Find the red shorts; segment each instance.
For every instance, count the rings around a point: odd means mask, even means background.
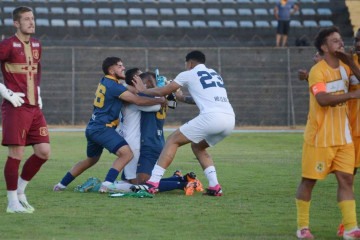
[[[40,108],[36,107],[31,107],[23,105],[20,107],[13,107],[11,103],[7,101],[3,101],[1,109],[2,113],[2,145],[6,146],[9,145],[16,145],[23,146],[32,145],[40,143],[50,143],[47,125],[46,121],[42,112]]]

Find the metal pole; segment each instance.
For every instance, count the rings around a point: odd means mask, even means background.
[[[72,102],[71,107],[72,105],[71,113],[72,117],[71,122],[72,125],[75,125],[75,49],[76,48],[72,47],[72,79]]]
[[[291,124],[291,119],[292,117],[292,126],[294,129],[296,125],[295,120],[295,114],[293,96],[291,78],[290,53],[290,48],[287,48],[287,62],[288,62],[287,66],[288,84],[288,126],[290,126]]]

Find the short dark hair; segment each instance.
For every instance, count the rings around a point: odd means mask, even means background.
[[[321,50],[321,46],[325,43],[328,36],[336,32],[340,34],[339,28],[335,26],[331,26],[331,27],[321,29],[318,33],[315,38],[315,40],[314,44],[319,53],[319,54],[323,55],[324,53],[322,49]]]
[[[13,21],[19,21],[21,17],[21,13],[22,14],[26,12],[31,12],[33,11],[32,8],[25,6],[22,6],[18,7],[13,10],[12,15]]]
[[[153,72],[145,72],[141,74],[140,73],[140,77],[142,80],[147,78],[152,77],[155,79],[156,79],[156,74]]]
[[[107,75],[109,74],[109,68],[112,66],[118,64],[116,63],[123,61],[120,58],[116,57],[108,57],[105,59],[104,60],[102,64],[102,69],[104,74]]]
[[[129,85],[133,85],[133,81],[132,83],[133,78],[140,69],[138,68],[132,68],[128,70],[127,70],[125,74],[125,82]]]
[[[205,55],[205,54],[200,51],[196,50],[191,52],[186,55],[186,62],[190,61],[188,60],[193,60],[199,63],[205,63],[206,60]]]

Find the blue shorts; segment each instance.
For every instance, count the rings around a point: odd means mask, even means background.
[[[153,169],[160,155],[162,149],[157,149],[146,147],[141,146],[140,153],[139,161],[138,162],[137,173],[144,173],[150,175],[151,175]]]
[[[115,128],[103,127],[105,128],[96,129],[94,130],[90,129],[86,129],[85,136],[86,134],[87,142],[87,156],[90,157],[94,157],[99,156],[101,155],[104,148],[108,150],[111,153],[116,154],[117,150],[123,146],[128,144],[124,138],[118,134],[115,130]]]

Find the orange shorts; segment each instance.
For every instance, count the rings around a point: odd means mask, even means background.
[[[316,147],[305,143],[303,144],[302,163],[302,177],[312,179],[325,179],[328,174],[335,171],[339,171],[351,174],[353,174],[355,165],[355,152],[353,143],[341,146],[325,147]]]
[[[359,168],[360,166],[360,136],[355,136],[354,138],[353,136],[353,141],[355,149],[355,168]]]

